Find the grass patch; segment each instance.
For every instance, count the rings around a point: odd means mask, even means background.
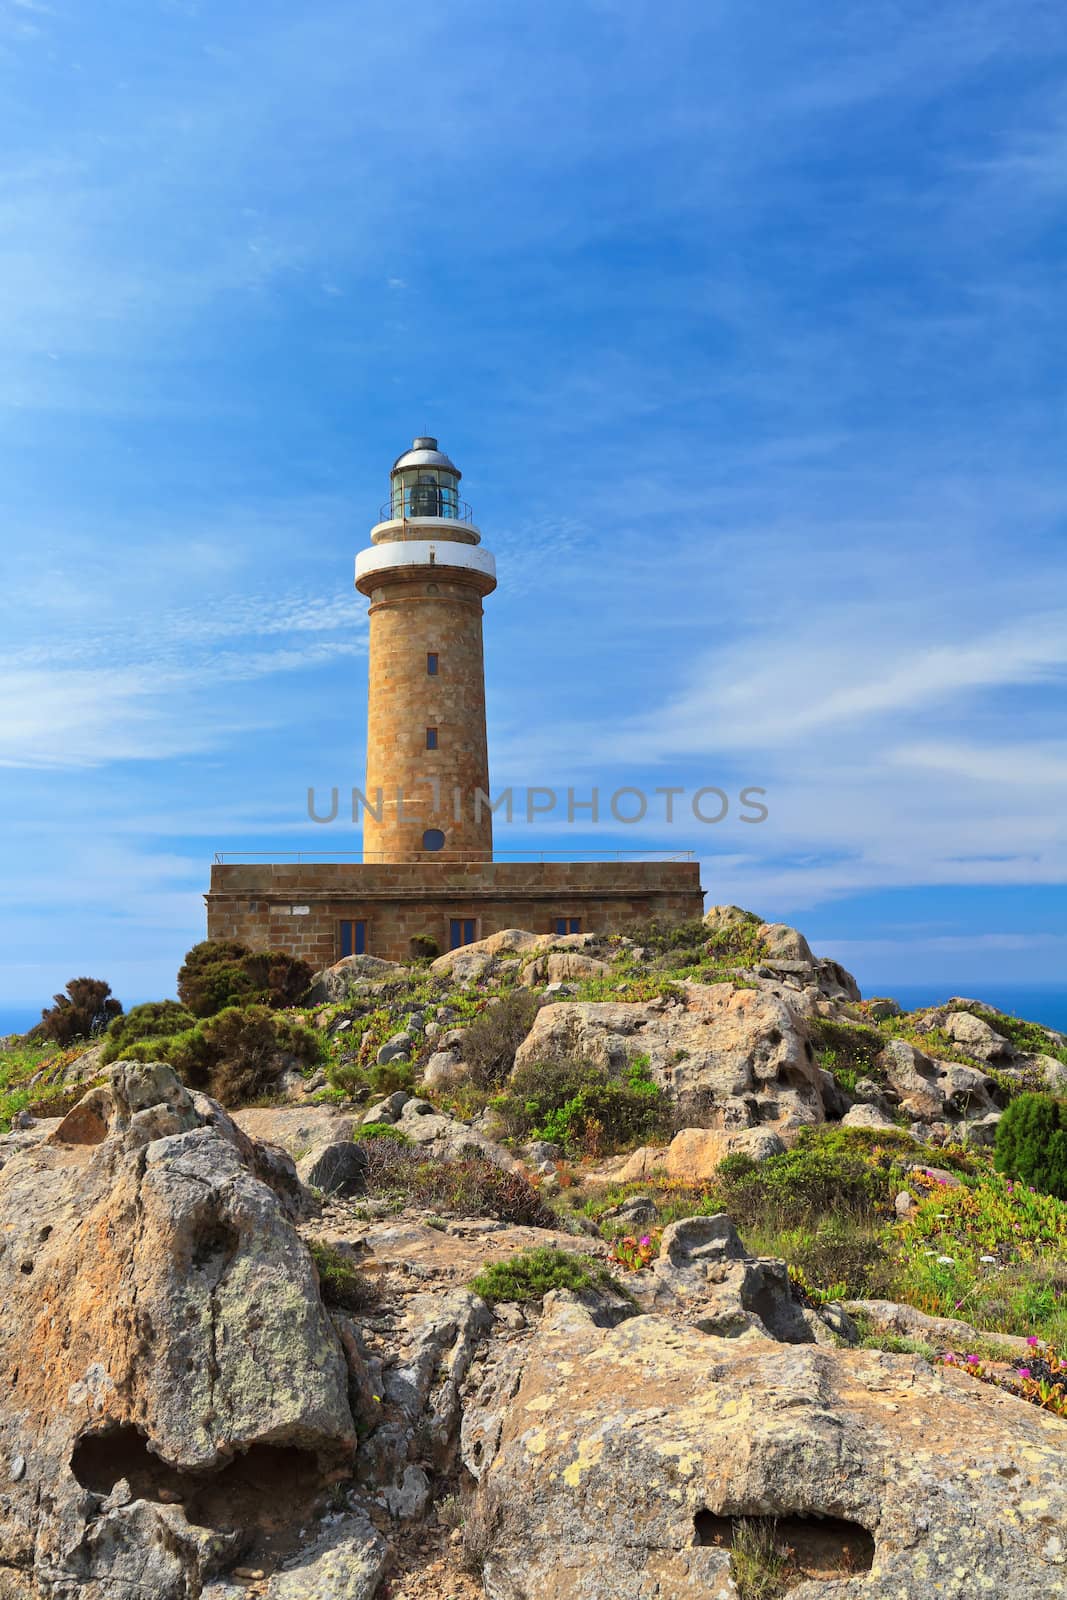
[[[852,1095],[860,1079],[868,1078],[879,1084],[886,1082],[886,1075],[876,1061],[887,1042],[876,1028],[838,1022],[819,1017],[810,1020],[808,1025],[818,1064],[832,1075],[841,1088]]]
[[[628,1293],[602,1263],[591,1257],[547,1247],[543,1247],[518,1254],[509,1259],[486,1268],[470,1281],[469,1287],[491,1305],[501,1302],[523,1303],[540,1299],[554,1289],[567,1289],[576,1292],[599,1288],[608,1289],[629,1298]]]

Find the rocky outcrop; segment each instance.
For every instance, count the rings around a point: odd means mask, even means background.
[[[487,1600],[729,1600],[738,1593],[730,1571],[729,1541],[736,1518],[775,1516],[813,1578],[790,1589],[791,1600],[919,1600],[936,1592],[947,1600],[1026,1600],[1067,1594],[1067,1486],[1061,1469],[1067,1424],[1012,1397],[933,1370],[921,1359],[865,1350],[713,1339],[658,1315],[637,1317],[605,1330],[567,1296],[553,1296],[533,1340],[488,1371],[463,1423],[464,1460],[479,1482],[475,1517],[480,1528]]]
[[[398,963],[365,954],[346,957],[315,974],[305,1001],[311,1005],[342,1003],[365,990],[369,983],[407,970]]]
[[[739,1130],[758,1125],[769,1131],[786,1132],[824,1119],[819,1073],[803,1022],[780,996],[755,988],[737,988],[731,983],[708,985],[684,983],[680,1000],[655,999],[648,1002],[565,1003],[542,1006],[516,1056],[516,1066],[583,1058],[617,1071],[638,1058],[647,1058],[653,1076],[678,1099],[678,1123]]]
[[[0,1368],[5,1374],[5,1404],[0,1414],[0,1460],[9,1464],[0,1504],[0,1569],[25,1575],[29,1593],[62,1600],[179,1600],[197,1594],[207,1575],[255,1539],[261,1508],[283,1482],[296,1507],[320,1486],[329,1469],[350,1458],[356,1442],[345,1355],[319,1296],[314,1266],[293,1225],[304,1198],[289,1158],[251,1142],[213,1102],[187,1092],[164,1065],[118,1063],[104,1088],[91,1092],[38,1147],[21,1153],[0,1171]]]
[[[785,1261],[750,1256],[728,1216],[717,1214],[688,1218],[668,1226],[663,1233],[660,1252],[649,1273],[636,1275],[631,1286],[644,1308],[682,1318],[704,1332],[728,1339],[761,1337],[789,1343],[834,1343],[836,1334],[852,1335],[851,1326],[837,1309],[823,1313],[804,1305],[793,1291]]]

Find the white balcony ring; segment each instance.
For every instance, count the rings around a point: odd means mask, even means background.
[[[482,547],[446,540],[433,541],[405,540],[380,544],[359,552],[354,566],[357,586],[371,574],[406,568],[435,566],[445,568],[470,570],[491,581],[495,587],[496,573],[494,556]]]

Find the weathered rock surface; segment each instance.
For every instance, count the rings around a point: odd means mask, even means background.
[[[770,1515],[785,1519],[821,1550],[821,1576],[789,1590],[793,1600],[926,1600],[935,1593],[949,1600],[1030,1600],[1067,1595],[1067,1486],[1062,1469],[1067,1424],[1014,1398],[932,1369],[921,1359],[878,1352],[714,1339],[659,1316],[638,1317],[604,1330],[566,1296],[553,1296],[533,1339],[488,1373],[463,1422],[463,1459],[479,1481],[478,1508],[488,1550],[484,1571],[487,1600],[729,1600],[737,1595],[726,1549],[712,1542],[737,1516]],[[847,1544],[853,1560],[850,1573],[840,1557]]]
[[[400,964],[364,954],[345,957],[314,975],[307,997],[307,1003],[315,1005],[343,1002],[366,986],[369,980],[376,980],[406,971]]]
[[[653,1076],[679,1099],[679,1120],[736,1130],[759,1124],[776,1132],[823,1120],[824,1113],[814,1052],[801,1020],[780,996],[757,989],[738,989],[729,983],[707,985],[684,983],[682,1001],[567,1003],[542,1006],[516,1056],[516,1065],[585,1058],[615,1070],[640,1057],[647,1057]]]
[[[829,1322],[818,1312],[802,1305],[793,1293],[785,1261],[751,1257],[728,1216],[718,1214],[688,1218],[665,1228],[659,1255],[648,1273],[635,1276],[630,1286],[644,1308],[683,1318],[706,1333],[729,1339],[761,1337],[792,1343],[834,1342]],[[836,1327],[847,1329],[838,1314]]]
[[[0,1494],[0,1570],[18,1570],[49,1600],[180,1600],[198,1593],[205,1576],[241,1550],[256,1519],[252,1503],[275,1478],[311,1484],[354,1450],[355,1438],[344,1353],[317,1291],[314,1267],[292,1223],[303,1195],[288,1157],[252,1143],[214,1103],[186,1092],[165,1066],[118,1063],[106,1088],[91,1092],[41,1145],[10,1160],[0,1174],[0,1368],[7,1378],[0,1420],[0,1462],[21,1458],[26,1468]]]
[[[764,1128],[755,1127],[734,1130],[693,1128],[681,1130],[670,1143],[663,1163],[669,1176],[686,1182],[697,1182],[713,1177],[723,1159],[732,1154],[744,1154],[759,1162],[784,1152],[785,1146],[777,1134]]]

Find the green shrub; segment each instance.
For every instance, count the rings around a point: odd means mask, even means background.
[[[650,1143],[669,1130],[670,1112],[666,1094],[650,1075],[647,1060],[635,1060],[614,1076],[601,1066],[586,1061],[525,1064],[512,1074],[507,1093],[492,1102],[511,1137],[538,1138],[562,1145],[572,1152],[582,1149],[597,1155],[631,1144]]]
[[[504,1082],[513,1067],[517,1050],[531,1029],[538,1010],[538,999],[530,989],[520,988],[513,991],[475,1017],[463,1033],[462,1056],[469,1069],[470,1081],[476,1088],[486,1090],[496,1089]]]
[[[388,1140],[400,1144],[409,1145],[413,1142],[407,1134],[393,1124],[381,1122],[377,1122],[363,1125],[357,1129],[354,1136],[357,1141],[380,1140]]]
[[[208,1017],[234,1005],[262,1004],[278,1009],[297,1004],[309,987],[313,973],[308,963],[280,951],[251,951],[236,941],[203,941],[189,950],[179,971],[177,983],[179,999],[196,1017]]]
[[[1044,1193],[1067,1200],[1067,1100],[1041,1094],[1022,1094],[1012,1101],[1002,1115],[996,1129],[994,1162],[997,1170]]]
[[[366,1279],[343,1250],[325,1241],[311,1239],[307,1245],[318,1274],[321,1296],[326,1306],[345,1311],[359,1311],[366,1308],[374,1297]]]
[[[419,934],[411,937],[409,944],[410,951],[413,959],[420,961],[431,961],[440,955],[440,948],[436,940],[429,935]]]
[[[552,1290],[564,1288],[577,1292],[599,1287],[626,1293],[603,1265],[594,1258],[549,1247],[540,1247],[517,1255],[488,1267],[471,1280],[469,1287],[490,1305],[502,1302],[523,1302],[540,1299]]]
[[[225,1106],[234,1106],[275,1093],[282,1073],[290,1068],[308,1066],[319,1060],[322,1047],[320,1037],[308,1028],[277,1015],[264,1006],[231,1007],[171,1037],[142,1039],[127,1048],[130,1059],[168,1061],[188,1086],[205,1090]]]
[[[39,1031],[49,1040],[64,1047],[79,1039],[91,1039],[103,1031],[123,1010],[121,1003],[111,995],[110,985],[104,981],[85,977],[69,980],[65,992],[53,996],[53,1006],[43,1010]]]
[[[195,1026],[196,1019],[188,1009],[177,1001],[167,1000],[134,1006],[129,1012],[114,1019],[108,1027],[106,1044],[101,1059],[103,1065],[121,1059],[126,1051],[139,1041],[155,1038],[169,1037]]]
[[[851,1154],[826,1146],[817,1139],[800,1137],[792,1149],[758,1164],[743,1153],[729,1156],[718,1167],[714,1186],[722,1197],[723,1205],[743,1233],[746,1226],[766,1227],[773,1224],[794,1226],[824,1217],[848,1215],[852,1219],[869,1219],[886,1204],[886,1180],[859,1153]]]

